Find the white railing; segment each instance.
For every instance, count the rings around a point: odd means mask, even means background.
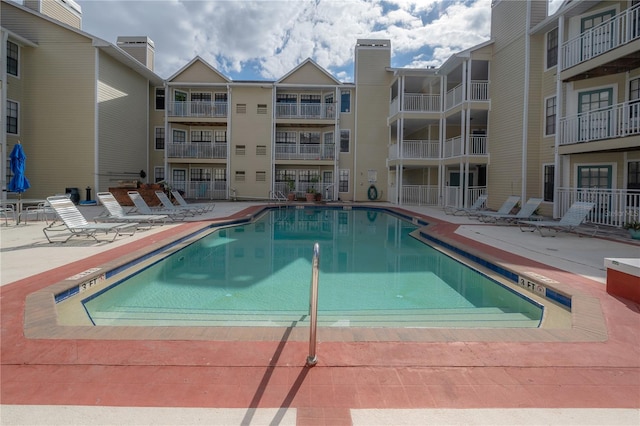
[[[170,143],[166,144],[167,156],[170,158],[186,158],[209,159],[223,159],[227,158],[227,144],[200,142],[196,142],[194,143]]]
[[[565,213],[574,202],[579,201],[586,201],[595,203],[595,207],[589,214],[586,221],[594,224],[621,227],[627,222],[640,219],[640,190],[608,189],[558,188],[557,195],[558,213],[560,217]]]
[[[471,135],[469,142],[469,155],[485,155],[488,153],[487,148],[487,137],[484,135]]]
[[[591,111],[568,117],[562,118],[559,123],[560,138],[559,144],[564,145],[626,136],[640,134],[640,103],[637,102],[632,104],[626,102],[620,104]]]
[[[430,206],[434,206],[438,205],[438,185],[402,185],[401,198],[400,203],[404,205]]]
[[[293,118],[316,119],[334,119],[336,115],[336,104],[329,103],[325,104],[315,104],[293,103],[280,102],[276,104],[276,118]]]
[[[488,189],[484,186],[473,186],[468,188],[466,192],[466,196],[462,198],[462,188],[458,186],[444,186],[444,206],[449,206],[457,208],[465,208],[473,205],[480,195],[485,195]]]
[[[294,188],[290,189],[288,182],[274,182],[274,191],[279,191],[286,195],[293,192],[297,198],[304,198],[309,188],[313,188],[313,191],[320,193],[323,199],[328,200],[332,200],[332,193],[330,189],[334,186],[330,183],[313,182],[315,183],[307,182],[300,182],[294,183]]]
[[[440,95],[413,93],[404,93],[403,111],[418,112],[439,112],[441,109],[441,99]]]
[[[399,144],[390,145],[390,159],[394,160],[397,159],[439,159],[439,141],[419,140],[404,140]]]
[[[447,91],[445,99],[446,104],[444,108],[449,109],[460,104],[465,100],[474,101],[485,101],[489,100],[489,82],[485,80],[473,80],[470,84],[467,97],[465,98],[462,83]]]
[[[624,11],[599,25],[588,30],[576,37],[569,40],[562,45],[563,69],[564,70],[586,61],[630,42],[640,37],[640,4]]]
[[[462,137],[458,136],[445,140],[444,145],[443,154],[443,158],[448,158],[457,157],[463,155],[464,151],[464,142]]]
[[[275,159],[282,160],[331,160],[335,159],[335,144],[327,144],[323,145],[315,144],[296,144],[276,143],[275,148]]]
[[[170,183],[173,190],[181,190],[184,194],[184,198],[193,199],[227,199],[227,183],[224,181],[217,181],[213,182],[209,181],[174,181]]]
[[[168,115],[172,117],[227,117],[228,102],[195,101],[174,101],[169,103],[168,108]]]

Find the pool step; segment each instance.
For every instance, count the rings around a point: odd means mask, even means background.
[[[506,313],[497,308],[458,308],[454,309],[437,309],[369,311],[325,312],[320,311],[318,315],[318,325],[324,327],[445,327],[474,328],[501,327],[537,327],[539,322],[519,313]],[[92,318],[96,325],[149,325],[164,326],[170,325],[179,326],[273,326],[278,327],[299,326],[308,326],[308,316],[306,312],[282,311],[258,313],[237,311],[208,311],[204,310],[174,311],[167,309],[137,308],[135,309],[122,309],[116,312],[93,312]]]

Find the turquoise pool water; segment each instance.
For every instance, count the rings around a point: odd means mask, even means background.
[[[308,320],[309,299],[313,243],[320,242],[320,257],[318,317],[320,326],[445,327],[538,327],[542,317],[542,307],[507,287],[468,267],[410,236],[418,227],[407,220],[382,211],[358,209],[347,210],[308,208],[302,209],[282,208],[269,211],[255,222],[216,230],[173,254],[82,301],[95,325],[126,325],[279,326],[304,325]]]

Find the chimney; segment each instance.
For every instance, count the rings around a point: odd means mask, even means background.
[[[154,71],[154,44],[152,40],[145,36],[119,36],[117,39],[117,46],[126,52],[145,66],[152,71]]]
[[[82,20],[82,11],[80,5],[72,0],[24,0],[23,5],[28,8],[73,27],[81,30]]]

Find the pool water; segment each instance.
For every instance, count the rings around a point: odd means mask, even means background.
[[[301,209],[282,208],[270,210],[255,222],[216,230],[173,254],[83,301],[86,310],[95,325],[244,326],[279,326],[308,325],[309,300],[313,244],[318,241],[320,248],[318,319],[320,326],[418,327],[538,327],[542,317],[542,307],[505,286],[443,254],[411,236],[417,226],[400,217],[378,210],[353,209],[349,210],[310,208]]]

